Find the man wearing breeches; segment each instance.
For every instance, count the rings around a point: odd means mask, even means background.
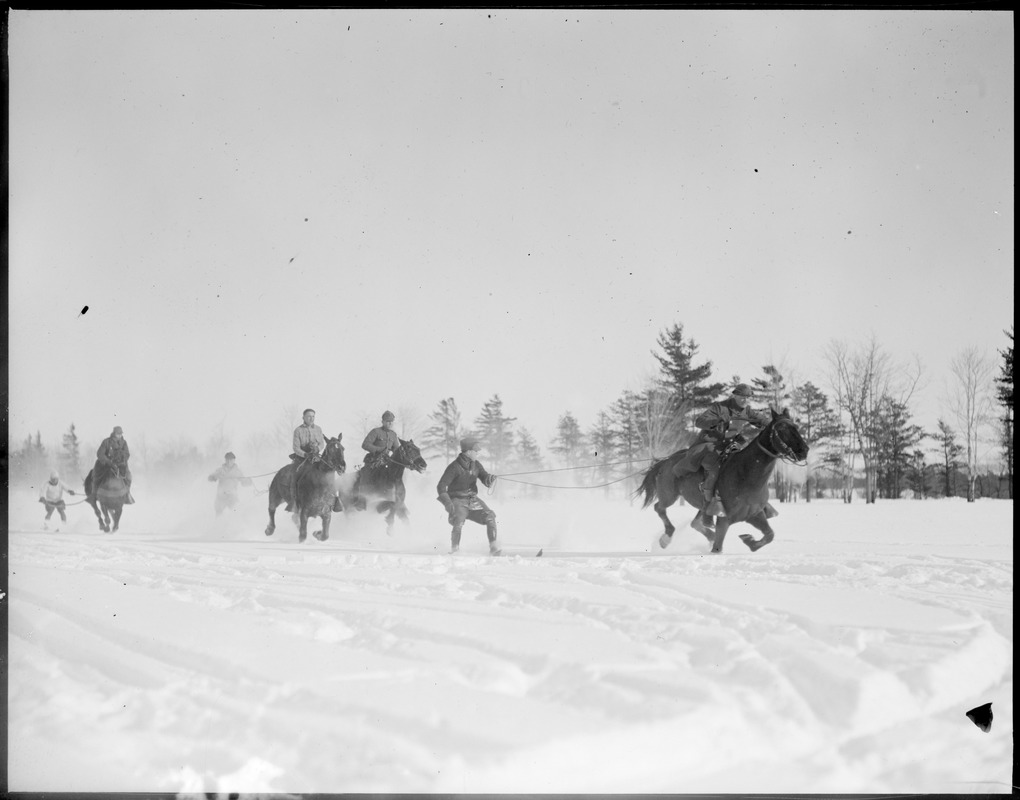
[[[461,453],[445,470],[437,486],[438,498],[448,513],[448,520],[452,526],[451,539],[451,553],[456,553],[459,549],[463,524],[468,520],[485,526],[491,555],[500,555],[501,549],[497,541],[496,514],[478,497],[477,482],[479,478],[486,487],[492,487],[497,477],[489,474],[478,460],[482,446],[474,438],[466,438],[461,441]]]

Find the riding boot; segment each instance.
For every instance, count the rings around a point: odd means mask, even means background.
[[[703,508],[703,512],[705,516],[716,516],[722,513],[721,505],[716,495],[715,486],[717,475],[711,474],[707,474],[700,487],[704,496],[705,504]]]
[[[344,507],[341,501],[339,494],[334,497],[333,509],[332,507],[333,512],[339,513],[343,511]]]
[[[135,501],[131,493],[131,481],[125,481],[126,485],[127,492],[127,496],[125,500],[125,504],[134,504]]]

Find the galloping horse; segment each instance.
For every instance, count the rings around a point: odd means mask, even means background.
[[[351,502],[347,506],[356,510],[366,510],[369,497],[383,498],[375,507],[378,513],[386,514],[387,534],[391,534],[395,517],[399,516],[403,520],[407,520],[408,512],[405,504],[406,490],[403,481],[404,469],[410,469],[421,474],[426,469],[427,464],[414,440],[400,440],[400,446],[394,451],[392,456],[384,456],[362,467],[350,491]]]
[[[275,511],[281,502],[293,502],[295,520],[299,528],[298,542],[304,542],[307,537],[307,525],[309,517],[321,517],[323,529],[312,534],[317,540],[324,541],[328,538],[336,485],[335,475],[345,472],[344,448],[341,443],[342,433],[335,438],[327,438],[325,449],[320,458],[304,469],[298,478],[295,497],[291,497],[291,475],[299,466],[297,461],[282,467],[275,475],[270,485],[268,506],[269,524],[265,530],[266,536],[272,536],[275,530]]]
[[[704,534],[711,544],[713,553],[720,553],[729,525],[745,521],[762,532],[762,539],[755,539],[752,535],[742,534],[739,538],[754,552],[773,540],[774,534],[767,519],[777,514],[768,503],[769,494],[768,483],[778,459],[793,463],[805,460],[809,449],[788,412],[785,408],[781,414],[772,411],[772,419],[744,448],[729,455],[721,467],[716,486],[725,514],[718,517],[714,535],[709,532]],[[644,492],[644,509],[657,497],[654,509],[665,524],[665,530],[658,541],[662,548],[668,546],[675,529],[665,512],[681,495],[694,507],[702,509],[706,502],[700,487],[703,471],[676,478],[672,468],[688,451],[682,450],[651,465],[635,495]]]
[[[90,470],[84,481],[86,500],[95,513],[101,530],[105,532],[111,532],[111,521],[113,533],[117,531],[125,502],[128,496],[128,485],[122,476],[116,471],[108,472],[93,494],[94,470]]]

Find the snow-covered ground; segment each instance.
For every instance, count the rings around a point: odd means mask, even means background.
[[[497,512],[508,557],[488,558],[483,528],[468,523],[462,554],[450,557],[444,513],[430,492],[437,475],[409,476],[411,521],[386,538],[381,520],[367,513],[335,520],[330,541],[299,544],[289,516],[280,513],[277,534],[265,538],[264,495],[247,494],[239,511],[218,519],[212,513],[212,487],[196,484],[174,497],[158,497],[139,480],[118,534],[101,534],[87,505],[69,508],[71,524],[59,532],[42,530],[42,508],[29,491],[9,494],[9,777],[11,790],[210,792],[822,792],[998,793],[1009,791],[1013,761],[1012,504],[1002,501],[813,502],[781,505],[775,543],[752,555],[736,537],[750,527],[734,527],[722,555],[708,555],[706,542],[688,527],[690,508],[670,509],[679,530],[666,552],[653,544],[662,527],[653,511],[589,492],[564,490],[553,502],[526,501],[504,483],[487,499]],[[990,701],[995,717],[989,733],[973,725],[965,712]]]

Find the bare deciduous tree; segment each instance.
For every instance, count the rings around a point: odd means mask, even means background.
[[[947,388],[947,404],[954,416],[960,431],[965,439],[964,450],[968,480],[967,497],[968,502],[975,501],[975,487],[978,475],[978,464],[982,430],[992,421],[994,388],[993,381],[993,362],[974,347],[965,347],[949,363],[954,382]]]
[[[918,359],[907,365],[896,365],[873,336],[852,351],[845,342],[834,340],[827,347],[824,354],[830,369],[829,379],[840,411],[841,421],[846,423],[849,437],[846,443],[847,453],[851,456],[847,479],[851,486],[853,480],[852,455],[859,452],[864,463],[866,503],[874,503],[877,495],[878,418],[883,398],[889,398],[907,407],[919,383],[923,371]]]

